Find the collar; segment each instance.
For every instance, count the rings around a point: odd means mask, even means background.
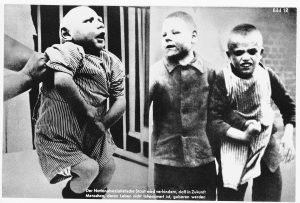
[[[108,53],[107,50],[103,49],[99,51],[99,55],[98,56],[90,54],[84,54],[90,57],[95,58],[100,60],[100,62],[103,62],[104,61],[107,54]]]
[[[264,65],[260,62],[259,61],[259,65],[263,68],[266,69]]]
[[[203,60],[200,58],[196,52],[193,52],[194,56],[193,60],[188,64],[186,64],[192,66],[197,69],[202,73],[204,72],[203,64]],[[163,61],[164,64],[169,73],[171,73],[176,67],[181,66],[182,66],[181,64],[177,63],[173,63],[171,62],[165,57]]]

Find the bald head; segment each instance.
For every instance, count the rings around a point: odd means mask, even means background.
[[[86,20],[88,16],[98,16],[96,12],[92,9],[88,7],[84,6],[80,6],[72,9],[64,16],[60,24],[60,36],[62,40],[62,42],[69,41],[69,38],[66,38],[63,33],[62,30],[66,31],[68,34],[72,35],[72,31],[77,27],[85,20]]]

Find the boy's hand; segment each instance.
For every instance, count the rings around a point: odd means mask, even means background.
[[[102,134],[105,135],[106,129],[106,128],[102,122],[100,121],[95,121],[95,123],[94,123],[97,128],[97,132],[98,131],[101,136]]]
[[[87,127],[86,125],[87,130],[88,130],[94,134],[98,135],[100,136],[105,135],[106,129],[106,128],[103,123],[99,120],[97,118],[97,108],[96,108],[92,106],[91,105],[87,113]]]
[[[87,121],[89,122],[93,122],[95,120],[97,113],[97,108],[93,106],[89,105],[88,106],[87,110],[88,109],[86,112]]]
[[[280,144],[280,153],[282,156],[285,163],[292,161],[295,157],[295,150],[293,142],[293,125],[291,124],[286,124],[284,134],[280,141],[279,146]]]
[[[245,131],[244,131],[246,135],[247,136],[251,137],[253,136],[257,136],[261,131],[261,126],[260,122],[259,122],[255,120],[248,120],[247,122],[246,120],[245,126],[247,127]]]
[[[242,131],[232,127],[231,127],[227,130],[226,135],[226,136],[231,138],[237,140],[244,142],[249,142],[251,138],[251,135],[250,135],[246,133],[244,132],[246,131]]]

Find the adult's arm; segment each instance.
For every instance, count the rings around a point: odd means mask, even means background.
[[[29,59],[34,53],[34,51],[21,43],[5,34],[4,35],[4,68],[9,69],[15,71],[20,71],[25,65]]]
[[[31,57],[29,59],[24,67],[19,71],[14,71],[10,69],[4,69],[4,101],[5,101],[14,97],[28,90],[32,87],[34,83],[37,83],[42,80],[42,79],[44,75],[45,77],[47,68],[43,65],[46,63],[47,59],[45,55],[41,53],[39,53],[33,52]],[[15,62],[19,65],[24,62],[18,63],[17,63],[18,61]],[[6,60],[5,58],[4,61]]]

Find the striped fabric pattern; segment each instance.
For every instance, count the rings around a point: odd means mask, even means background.
[[[260,66],[256,68],[251,78],[247,79],[243,79],[238,77],[233,74],[229,65],[228,67],[223,70],[227,92],[227,95],[230,99],[233,109],[238,113],[247,119],[254,119],[261,122],[262,126],[262,130],[260,134],[254,137],[250,140],[250,144],[242,144],[231,139],[227,138],[223,138],[221,145],[221,159],[222,171],[224,186],[236,189],[239,184],[243,184],[260,175],[260,161],[262,157],[270,138],[271,134],[273,119],[273,111],[271,107],[271,86],[268,71]]]
[[[68,105],[49,81],[44,83],[41,89],[40,100],[41,103],[39,108],[37,121],[35,128],[35,141],[41,167],[44,173],[51,183],[58,182],[68,177],[62,175],[62,171],[87,159],[92,158],[98,162],[101,169],[111,158],[116,147],[112,139],[109,129],[104,136],[100,136],[91,131],[86,127],[86,123],[80,126],[70,106]],[[45,51],[50,59],[47,65],[54,70],[61,71],[72,75],[74,80],[77,85],[81,95],[86,102],[98,108],[98,117],[102,117],[106,112],[106,101],[109,96],[115,97],[124,95],[124,72],[122,64],[118,58],[111,53],[105,50],[101,51],[98,57],[86,54],[80,46],[68,42],[63,44],[53,46]]]

